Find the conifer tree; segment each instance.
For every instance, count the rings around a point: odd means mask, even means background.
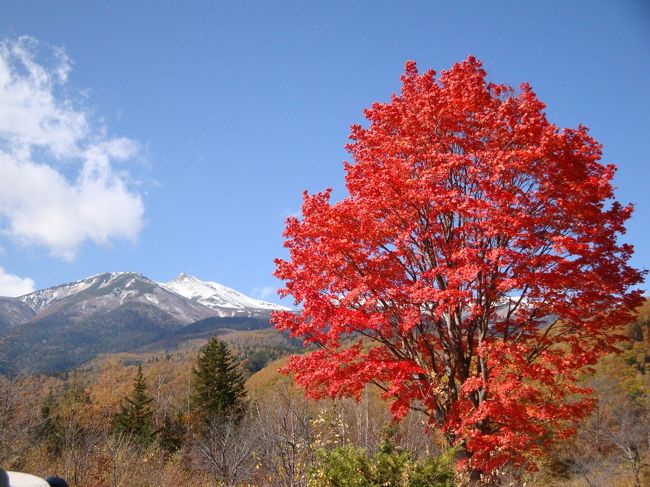
[[[192,368],[193,380],[193,391],[191,399],[191,406],[193,417],[203,423],[218,422],[228,419],[239,419],[242,415],[244,410],[246,394],[243,378],[239,370],[239,363],[232,354],[227,344],[214,336],[199,352],[196,367]]]
[[[149,396],[142,372],[142,368],[140,364],[136,377],[133,389],[131,393],[120,406],[120,410],[116,415],[114,421],[114,429],[115,433],[119,433],[132,435],[133,439],[143,446],[149,446],[155,437],[155,430],[153,422],[153,412],[150,405],[154,398]]]
[[[60,419],[56,413],[56,401],[51,390],[41,408],[41,421],[37,429],[37,435],[46,445],[48,453],[55,455],[59,454],[61,450],[61,434],[59,424]]]
[[[186,430],[182,416],[178,415],[174,418],[169,414],[165,415],[160,429],[158,435],[158,443],[162,449],[171,454],[173,454],[181,448]]]

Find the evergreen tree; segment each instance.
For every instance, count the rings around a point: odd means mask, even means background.
[[[120,410],[116,415],[114,419],[114,429],[115,433],[130,434],[141,445],[146,447],[153,441],[155,434],[155,430],[153,422],[153,413],[150,404],[154,399],[149,396],[140,364],[136,377],[133,389],[131,393],[120,406]]]
[[[181,416],[179,415],[175,418],[173,418],[168,414],[164,417],[162,425],[158,434],[158,442],[161,448],[172,455],[181,448],[186,431],[185,425]]]
[[[60,454],[62,443],[61,434],[59,424],[59,419],[56,413],[56,401],[51,390],[40,409],[41,417],[41,421],[37,428],[37,435],[39,439],[45,443],[49,454],[56,455]]]
[[[243,414],[245,405],[246,393],[244,381],[239,369],[239,363],[232,354],[227,344],[214,336],[199,352],[196,367],[192,368],[193,380],[193,390],[191,401],[193,417],[204,423],[215,421],[221,421],[227,418],[239,419]]]

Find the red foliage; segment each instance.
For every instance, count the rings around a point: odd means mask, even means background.
[[[576,374],[613,349],[619,339],[613,329],[629,320],[642,295],[635,288],[644,274],[627,265],[633,249],[616,241],[633,209],[614,201],[611,182],[616,167],[600,164],[601,148],[584,127],[560,130],[546,119],[543,104],[525,83],[518,92],[507,86],[488,83],[480,62],[471,57],[435,78],[433,70],[420,76],[414,62],[407,62],[400,95],[394,95],[389,103],[376,103],[364,112],[370,126],[353,125],[348,148],[355,163],[345,163],[348,197],[331,204],[330,190],[312,195],[305,193],[301,219],[288,218],[284,235],[290,258],[277,260],[276,276],[287,283],[282,295],[293,295],[302,308],[300,315],[282,311],[273,315],[275,326],[320,347],[315,353],[293,357],[287,368],[311,397],[358,397],[366,383],[382,386],[397,420],[413,407],[424,409],[433,425],[442,428],[450,442],[466,450],[469,468],[488,473],[509,461],[534,467],[531,460],[553,440],[570,434],[573,423],[589,412],[589,393],[576,385]],[[345,349],[342,339],[361,339]]]

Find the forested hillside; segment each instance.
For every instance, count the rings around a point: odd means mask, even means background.
[[[357,403],[351,399],[311,401],[293,387],[291,378],[277,372],[286,362],[286,354],[301,350],[274,330],[233,331],[220,335],[241,362],[238,368],[247,383],[246,413],[242,419],[206,436],[193,429],[192,394],[193,369],[205,338],[185,342],[175,350],[158,350],[104,355],[61,377],[27,376],[0,379],[0,463],[6,467],[42,475],[57,473],[64,476],[75,486],[180,485],[188,486],[225,485],[381,485],[373,482],[387,481],[389,485],[430,485],[417,483],[437,479],[433,485],[462,485],[461,479],[452,480],[453,461],[438,432],[426,429],[426,417],[414,411],[399,423],[392,423],[379,390],[368,386]],[[650,479],[649,463],[650,411],[650,302],[646,302],[637,319],[623,330],[629,338],[619,353],[606,356],[595,368],[594,375],[584,377],[583,383],[593,388],[597,404],[592,415],[581,423],[574,437],[557,444],[538,464],[536,473],[508,469],[500,474],[513,485],[565,486],[594,485],[645,485]],[[115,432],[116,417],[132,393],[138,367],[141,366],[152,420],[152,440],[143,446],[134,435]],[[361,471],[360,484],[336,483],[338,479],[350,477]],[[220,461],[214,454],[217,450],[226,452]]]

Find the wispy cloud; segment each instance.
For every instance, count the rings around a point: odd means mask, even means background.
[[[28,278],[23,278],[7,273],[3,267],[0,267],[0,296],[7,296],[14,297],[19,296],[33,292],[35,289],[33,280]]]
[[[73,260],[81,245],[87,241],[105,245],[113,239],[135,240],[143,225],[144,208],[141,197],[135,190],[128,172],[116,166],[121,161],[128,161],[139,157],[140,145],[131,139],[109,137],[104,126],[93,121],[89,110],[72,102],[64,93],[72,63],[62,49],[43,46],[33,38],[23,37],[16,40],[0,42],[0,230],[4,236],[23,245],[45,247],[54,256],[67,260]]]
[[[275,293],[276,289],[272,286],[264,286],[262,287],[257,287],[253,288],[252,292],[252,296],[257,299],[263,300],[267,300],[272,297],[276,295]]]
[[[288,209],[290,208],[285,208],[281,215],[284,220],[285,220],[290,217],[299,218],[302,216],[302,212],[301,208],[299,208],[294,210]]]

